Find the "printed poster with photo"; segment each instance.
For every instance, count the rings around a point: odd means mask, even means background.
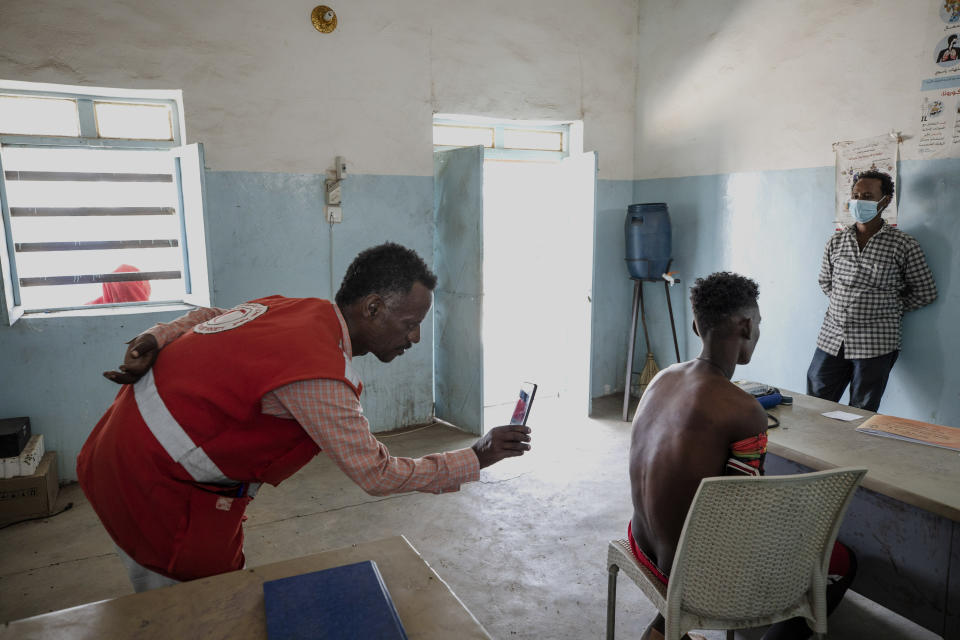
[[[921,82],[920,135],[918,143],[918,152],[921,158],[937,158],[960,157],[960,0],[934,0],[931,16],[931,30],[927,41],[925,53],[929,61],[927,77]]]
[[[935,16],[931,16],[931,28],[927,43],[928,49],[929,71],[924,75],[933,78],[956,75],[960,75],[960,0],[934,0]]]
[[[834,148],[836,155],[836,203],[835,224],[838,229],[853,224],[854,220],[849,211],[849,202],[853,185],[860,173],[870,170],[880,171],[891,175],[896,186],[898,182],[897,164],[899,147],[899,137],[890,134],[883,135],[860,141],[847,141],[835,143]],[[897,225],[897,205],[896,198],[882,211],[881,216],[887,223],[893,225]]]

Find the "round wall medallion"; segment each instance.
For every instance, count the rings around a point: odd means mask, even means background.
[[[323,33],[331,33],[337,28],[337,18],[335,12],[329,7],[325,5],[318,5],[311,11],[311,22],[316,30]]]

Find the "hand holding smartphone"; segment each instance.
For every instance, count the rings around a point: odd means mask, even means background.
[[[495,427],[488,431],[471,446],[477,457],[481,469],[506,458],[520,456],[530,450],[530,428],[526,424],[537,388],[536,384],[525,382],[521,386],[512,416],[509,424]]]
[[[521,386],[519,393],[519,397],[509,424],[514,425],[526,425],[535,395],[537,388],[536,384],[529,382],[524,382]]]

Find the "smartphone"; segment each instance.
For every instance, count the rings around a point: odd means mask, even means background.
[[[529,382],[524,382],[521,386],[518,399],[510,421],[511,425],[526,425],[535,395],[537,388],[536,384]]]

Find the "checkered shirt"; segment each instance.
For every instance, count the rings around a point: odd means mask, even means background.
[[[352,389],[344,382],[337,380],[315,379],[294,382],[268,392],[261,400],[261,409],[264,414],[297,421],[343,472],[368,493],[378,495],[416,491],[439,493],[459,490],[461,484],[479,479],[479,461],[471,448],[429,455],[415,459],[390,456],[388,449],[372,435],[361,405]],[[159,323],[147,331],[156,337],[161,349],[194,326],[230,310],[215,308],[198,308],[169,323]],[[338,309],[346,358],[352,358],[352,347],[346,326]]]
[[[885,224],[872,236],[861,251],[857,244],[855,224],[836,232],[826,244],[818,280],[820,286],[829,298],[829,305],[817,341],[818,348],[836,357],[842,344],[846,360],[877,357],[901,348],[902,313],[931,304],[937,297],[936,285],[920,245],[912,236]]]

